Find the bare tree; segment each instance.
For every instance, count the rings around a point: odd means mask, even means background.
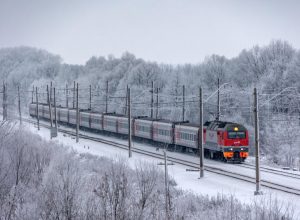
[[[138,206],[139,213],[138,214],[137,219],[144,219],[144,211],[146,207],[147,209],[148,203],[155,201],[153,200],[154,192],[155,188],[158,183],[157,179],[158,177],[158,173],[155,166],[156,165],[143,163],[142,162],[138,164],[137,163],[135,170],[136,177],[137,179],[138,195],[139,197],[137,206]]]
[[[126,166],[120,162],[116,164],[112,164],[109,170],[100,178],[100,183],[96,189],[94,189],[94,193],[100,198],[103,212],[102,219],[111,219],[115,220],[120,219],[127,219],[127,214],[129,206],[128,204],[129,198],[129,185],[127,175],[128,170]]]

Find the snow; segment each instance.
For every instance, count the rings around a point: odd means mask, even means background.
[[[297,215],[300,215],[300,196],[296,196],[291,194],[278,191],[262,187],[263,196],[254,196],[255,186],[254,184],[217,174],[206,172],[204,178],[199,179],[199,172],[186,172],[187,166],[176,164],[168,167],[169,175],[175,180],[179,188],[198,194],[202,194],[212,196],[216,196],[217,194],[234,195],[244,203],[250,203],[259,197],[267,197],[271,196],[278,199],[284,203],[289,204],[294,206]],[[113,158],[120,157],[128,158],[128,151],[105,144],[80,138],[79,143],[76,143],[75,138],[71,136],[58,133],[58,137],[51,140],[53,141],[68,146],[70,146],[79,153],[86,153]],[[236,166],[233,164],[227,164],[216,162],[218,161],[205,160],[205,164],[236,172],[240,172],[254,177],[254,170],[249,169]],[[263,179],[275,181],[279,183],[299,188],[300,186],[300,181],[286,177],[272,174],[262,173]],[[135,167],[136,162],[145,161],[157,164],[162,161],[150,157],[133,152],[132,158],[127,159],[130,166]],[[40,131],[33,125],[26,123],[26,127],[34,133],[39,135],[46,140],[50,140],[50,130],[42,127]],[[183,159],[189,159],[196,162],[199,158],[192,156],[172,152],[168,152],[168,155],[179,156]],[[154,147],[148,144],[138,143],[134,142],[133,148],[139,147],[151,151],[156,151]],[[127,140],[124,140],[113,137],[101,136],[101,138],[115,141],[121,143],[127,143]],[[88,133],[91,136],[99,136],[99,134]],[[163,166],[158,166],[158,169],[163,169]]]

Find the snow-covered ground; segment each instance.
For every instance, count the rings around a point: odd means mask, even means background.
[[[168,167],[169,171],[169,175],[173,177],[179,188],[190,191],[197,194],[202,194],[211,196],[215,196],[220,193],[226,195],[235,195],[241,202],[250,203],[256,199],[273,197],[278,199],[284,203],[294,206],[297,215],[300,215],[300,196],[296,196],[286,193],[262,187],[264,195],[260,196],[254,196],[255,185],[251,183],[208,172],[205,172],[205,178],[199,179],[199,172],[186,172],[187,166],[176,164]],[[90,153],[96,155],[110,157],[110,158],[121,157],[128,158],[128,151],[105,144],[89,140],[81,139],[78,144],[73,137],[59,133],[57,138],[51,140],[71,147],[79,153]],[[205,160],[205,164],[243,173],[250,176],[254,176],[254,170],[249,169],[236,166],[232,164],[227,164],[216,162],[218,161]],[[297,188],[300,188],[300,181],[286,177],[282,177],[272,174],[263,173],[261,178],[274,181]],[[141,160],[156,164],[162,161],[144,155],[138,154],[133,152],[133,157],[127,160],[132,167]],[[49,129],[43,128],[38,132],[37,129],[33,124],[26,124],[26,127],[34,133],[39,135],[45,139],[50,141],[50,134]],[[176,156],[194,161],[199,161],[197,157],[187,155],[183,155],[172,152],[168,152],[169,155]],[[138,143],[134,143],[132,147],[136,147],[146,149],[150,151],[156,151],[154,147],[147,144]],[[128,141],[112,137],[102,136],[100,137],[122,143],[126,143]],[[158,169],[163,169],[163,166],[157,165]],[[88,134],[97,136],[98,134]]]

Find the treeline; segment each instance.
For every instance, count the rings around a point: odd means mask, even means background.
[[[12,90],[9,100],[12,106],[16,101],[16,96],[13,92],[17,85],[21,84],[22,89],[29,91],[23,94],[22,100],[25,106],[30,100],[32,86],[40,86],[41,94],[46,92],[45,85],[52,81],[57,88],[64,89],[67,83],[69,88],[73,88],[73,81],[79,82],[80,89],[80,102],[82,108],[88,108],[88,86],[92,84],[93,98],[92,110],[104,111],[106,82],[108,81],[110,98],[108,112],[124,113],[125,99],[117,98],[126,96],[125,89],[127,85],[131,88],[132,100],[133,104],[132,109],[133,115],[150,115],[151,85],[153,80],[155,89],[159,88],[159,104],[158,117],[173,120],[182,120],[182,85],[186,86],[186,104],[185,119],[194,122],[199,122],[198,96],[198,87],[202,86],[206,98],[217,89],[217,81],[219,77],[221,86],[226,83],[221,90],[221,120],[233,121],[244,124],[253,135],[253,115],[252,111],[253,99],[252,95],[254,86],[258,88],[259,94],[262,150],[273,162],[290,166],[300,166],[298,160],[300,152],[298,148],[299,138],[287,147],[282,146],[287,144],[288,138],[286,130],[297,130],[296,137],[300,137],[298,126],[300,122],[300,102],[299,98],[300,82],[300,52],[285,41],[276,40],[265,46],[256,46],[251,49],[242,51],[237,57],[230,59],[217,55],[208,56],[204,61],[198,64],[175,65],[159,64],[142,60],[129,53],[124,53],[122,57],[116,58],[112,56],[104,57],[93,57],[88,60],[85,65],[74,65],[64,64],[59,56],[53,55],[45,51],[26,47],[0,49],[0,75],[9,85]],[[204,103],[204,120],[213,120],[216,116],[216,95]],[[58,90],[60,104],[65,105],[64,90]],[[280,138],[280,142],[269,142],[273,137]],[[276,152],[273,148],[279,149],[280,153]],[[287,151],[281,148],[292,149]],[[71,101],[72,91],[69,95]],[[156,101],[156,94],[153,99]]]
[[[127,162],[123,158],[112,159],[85,154],[78,154],[71,148],[60,146],[53,142],[47,142],[41,139],[38,135],[34,135],[18,125],[7,123],[0,123],[0,219],[11,220],[20,219],[24,220],[47,219],[89,219],[125,219],[166,219],[164,175],[158,168],[156,164],[138,163],[134,168],[130,168]],[[219,195],[215,197],[197,195],[177,189],[175,181],[170,178],[168,198],[170,219],[261,219],[275,220],[277,219],[293,219],[293,207],[283,204],[276,199],[264,198],[254,201],[250,204],[242,204],[233,196]]]

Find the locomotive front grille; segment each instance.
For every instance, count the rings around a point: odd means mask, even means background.
[[[240,153],[237,151],[235,151],[234,154],[234,158],[239,158],[240,157]]]

